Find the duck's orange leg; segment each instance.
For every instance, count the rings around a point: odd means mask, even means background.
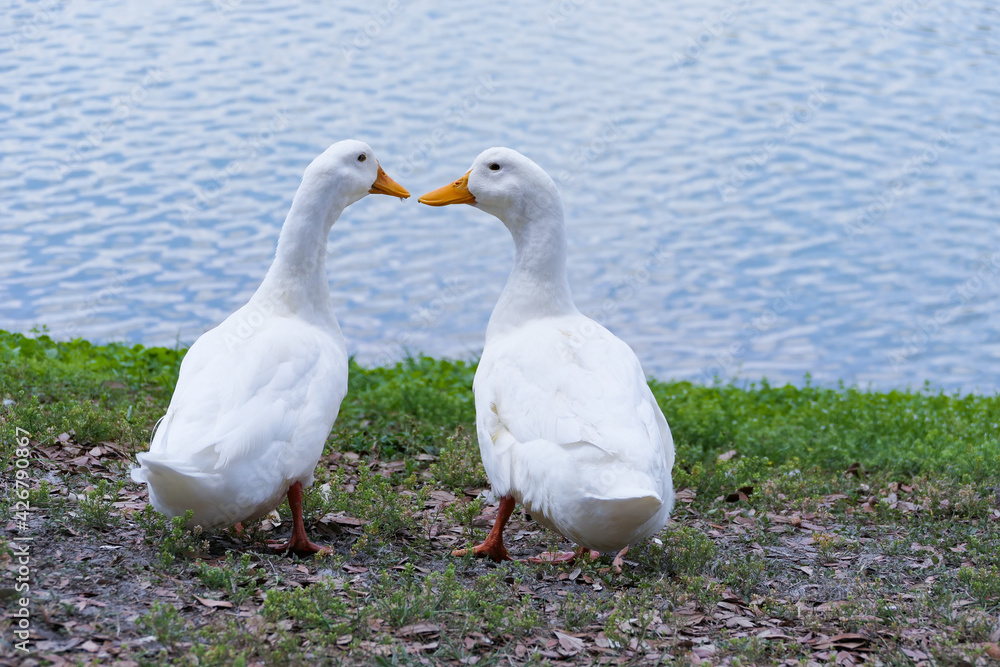
[[[301,482],[296,482],[289,487],[288,494],[288,499],[292,514],[293,524],[293,531],[291,539],[287,543],[269,542],[268,547],[278,552],[291,551],[296,554],[305,555],[317,553],[327,553],[326,549],[310,541],[306,533],[302,513],[302,502],[303,494]]]
[[[490,532],[485,540],[471,549],[472,554],[477,557],[487,557],[496,562],[501,562],[505,560],[512,560],[503,544],[502,532],[514,509],[515,502],[512,496],[504,496],[500,501],[496,519]],[[469,552],[468,548],[452,551],[452,556],[464,556]]]

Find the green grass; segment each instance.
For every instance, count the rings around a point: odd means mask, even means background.
[[[305,500],[306,525],[334,550],[327,557],[302,560],[263,552],[261,523],[245,526],[245,537],[208,535],[151,511],[120,508],[144,496],[127,475],[128,459],[146,448],[151,428],[166,409],[185,350],[70,341],[0,332],[0,399],[13,402],[0,410],[0,460],[13,461],[18,434],[31,434],[33,528],[51,551],[37,553],[37,569],[71,589],[48,592],[37,601],[54,637],[110,637],[119,658],[146,664],[421,664],[546,664],[556,631],[584,636],[590,647],[573,659],[635,659],[660,651],[663,664],[690,662],[692,645],[678,629],[698,626],[715,647],[714,660],[770,665],[787,659],[827,661],[803,641],[755,638],[762,620],[796,638],[862,632],[887,664],[909,664],[903,649],[925,651],[941,664],[975,661],[991,638],[1000,604],[1000,397],[921,391],[872,392],[849,387],[771,386],[767,381],[742,387],[654,381],[650,385],[670,424],[677,448],[674,485],[686,491],[670,523],[654,539],[632,548],[623,574],[613,573],[609,556],[577,565],[486,564],[449,553],[482,537],[489,524],[475,490],[487,485],[476,442],[471,388],[476,363],[417,358],[374,370],[350,364],[350,390]],[[570,546],[517,513],[507,535],[521,555]],[[126,586],[99,599],[117,600],[108,610],[74,606],[97,586]],[[90,467],[74,462],[102,443],[115,445]],[[0,521],[14,518],[14,493],[0,495]],[[77,651],[66,657],[84,664],[99,659]],[[324,524],[319,519],[331,513],[354,521]],[[919,645],[904,630],[929,631]],[[0,560],[14,548],[9,538],[2,538]],[[208,609],[200,598],[233,605]]]
[[[902,475],[940,474],[963,481],[980,482],[1000,479],[1000,396],[950,395],[928,388],[918,392],[869,392],[854,388],[822,388],[809,385],[773,387],[765,381],[745,388],[730,386],[705,387],[682,382],[652,382],[653,391],[670,424],[682,466],[710,463],[717,455],[734,448],[740,455],[765,457],[774,464],[793,462],[800,466],[836,471],[843,470],[855,462],[886,473]]]
[[[944,475],[962,482],[978,483],[1000,479],[1000,396],[952,395],[930,390],[870,392],[854,388],[772,386],[766,381],[743,388],[732,386],[705,387],[685,382],[650,382],[672,429],[680,468],[689,471],[711,464],[720,453],[735,448],[743,458],[758,457],[776,465],[793,462],[800,467],[839,471],[858,461],[866,467],[901,476]],[[0,331],[0,359],[6,371],[0,376],[0,395],[14,401],[8,420],[37,435],[75,430],[78,441],[120,440],[142,449],[151,425],[165,409],[185,350],[112,344],[96,346],[82,340],[57,342],[44,335],[34,337]],[[350,363],[350,388],[331,438],[339,449],[387,458],[440,453],[459,427],[470,428],[475,417],[471,387],[476,364],[420,357],[408,359],[387,368],[366,369]],[[6,425],[3,454],[11,455],[14,435]],[[455,478],[454,485],[470,481]]]

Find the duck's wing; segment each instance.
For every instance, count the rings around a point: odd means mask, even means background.
[[[544,460],[539,440],[559,446],[573,460],[602,461],[646,471],[656,479],[669,472],[667,450],[672,464],[673,445],[666,422],[648,386],[639,362],[630,347],[599,325],[583,316],[539,320],[487,345],[477,371],[475,386],[481,452],[492,482],[500,493],[511,485],[511,457],[521,458],[512,465],[559,465],[557,453]],[[527,443],[535,443],[531,448],[519,447]]]
[[[321,330],[289,318],[268,318],[248,336],[240,337],[225,323],[202,336],[185,356],[171,403],[153,438],[148,456],[207,472],[223,470],[238,461],[257,459],[285,467],[313,466],[316,461],[299,461],[318,441],[320,452],[347,390],[347,357],[342,345]],[[280,449],[282,460],[274,460],[275,448]]]

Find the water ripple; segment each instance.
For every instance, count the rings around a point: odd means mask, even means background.
[[[5,7],[0,30],[0,188],[0,291],[4,328],[47,326],[54,336],[164,344],[189,343],[249,298],[269,264],[280,225],[306,164],[332,141],[352,136],[371,142],[388,172],[417,194],[454,179],[488,145],[510,145],[531,156],[555,177],[566,200],[573,292],[582,310],[604,321],[635,348],[648,372],[662,378],[803,380],[918,388],[925,379],[946,389],[997,391],[1000,374],[1000,225],[1000,140],[996,9],[981,0],[944,4],[878,2],[764,4],[719,0],[670,4],[516,3],[471,9],[465,4],[408,2],[340,9],[277,2],[161,3],[115,0],[100,5],[62,2],[45,14],[26,1]],[[408,351],[462,357],[478,355],[486,322],[511,264],[512,246],[501,223],[467,207],[434,210],[385,198],[369,198],[350,209],[330,234],[328,268],[333,299],[352,350],[364,363],[385,363]]]

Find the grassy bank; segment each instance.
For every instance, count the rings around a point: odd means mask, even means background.
[[[169,524],[145,505],[145,491],[127,478],[128,463],[147,446],[150,429],[168,403],[183,351],[50,340],[0,332],[0,444],[3,462],[0,553],[5,569],[0,595],[9,614],[17,610],[18,537],[31,537],[31,658],[40,664],[132,662],[139,664],[391,664],[700,663],[724,664],[827,663],[879,659],[882,663],[983,662],[999,656],[997,618],[1000,607],[1000,397],[944,395],[933,391],[872,393],[849,388],[700,386],[682,382],[651,383],[677,442],[678,510],[659,538],[632,550],[623,573],[613,573],[609,557],[575,565],[490,564],[448,555],[484,535],[496,510],[479,496],[487,486],[475,443],[471,364],[420,358],[377,370],[351,365],[351,387],[306,500],[306,521],[315,540],[333,549],[327,558],[299,560],[265,554],[262,540],[288,535],[287,507],[240,536],[196,534]],[[517,512],[508,530],[512,555],[520,558],[569,545]],[[22,515],[14,504],[19,438],[26,438],[30,512]],[[24,660],[5,629],[0,654]]]

